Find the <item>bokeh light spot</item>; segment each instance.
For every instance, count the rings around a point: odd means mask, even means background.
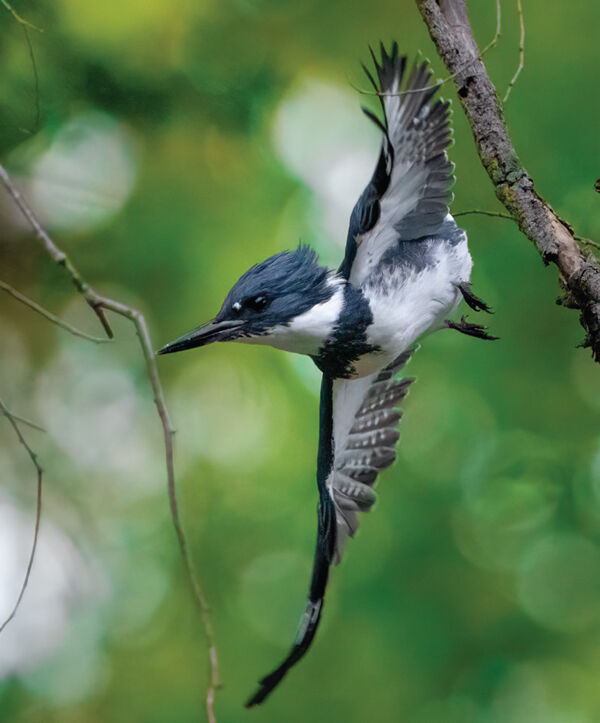
[[[113,117],[99,111],[88,111],[73,118],[58,130],[49,148],[35,161],[31,170],[27,193],[44,224],[51,229],[59,231],[88,231],[114,216],[122,207],[133,189],[137,173],[137,153],[131,133]]]
[[[581,535],[563,533],[550,535],[540,540],[524,553],[519,566],[517,585],[520,603],[527,613],[543,626],[565,632],[582,631],[596,625],[600,619],[600,549]]]

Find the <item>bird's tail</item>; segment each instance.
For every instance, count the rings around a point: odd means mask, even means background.
[[[244,705],[248,708],[262,703],[281,681],[289,670],[303,657],[310,647],[316,633],[320,621],[329,572],[335,549],[336,522],[334,505],[328,494],[322,496],[319,505],[319,524],[316,549],[309,596],[306,608],[300,622],[296,639],[287,657],[278,667],[259,681],[259,688],[247,701]]]

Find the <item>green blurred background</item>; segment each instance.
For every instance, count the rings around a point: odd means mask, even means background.
[[[225,345],[160,359],[160,369],[175,425],[179,500],[195,563],[212,604],[223,680],[216,704],[219,721],[406,721],[410,723],[578,723],[600,720],[600,386],[575,313],[557,306],[556,270],[546,267],[510,221],[469,215],[461,219],[470,234],[475,289],[497,312],[488,322],[501,341],[490,344],[445,331],[427,339],[409,369],[418,379],[405,406],[398,462],[380,478],[378,506],[366,519],[331,582],[322,626],[313,649],[264,707],[245,712],[241,702],[288,650],[305,603],[316,525],[314,485],[318,376],[309,361],[265,348]],[[370,43],[397,38],[403,52],[429,55],[439,77],[446,77],[413,1],[319,2],[315,0],[106,0],[102,2],[14,0],[15,10],[44,31],[29,30],[37,67],[38,95],[24,30],[0,5],[0,155],[54,237],[98,290],[140,307],[147,316],[156,348],[214,315],[229,287],[249,265],[302,240],[316,246],[324,262],[334,266],[341,257],[349,211],[372,170],[380,139],[358,108],[373,101],[352,87],[368,87],[358,67]],[[4,295],[0,297],[0,395],[12,410],[42,423],[48,433],[25,432],[45,468],[45,505],[37,558],[22,608],[0,638],[0,720],[18,723],[181,722],[203,719],[207,646],[182,568],[169,514],[159,426],[133,329],[115,318],[116,344],[99,346],[71,337]],[[600,173],[598,32],[600,5],[593,0],[571,4],[526,0],[526,66],[505,108],[515,144],[539,191],[586,237],[600,234],[600,199],[592,187]],[[100,333],[95,319],[1,193],[0,277],[81,328]],[[7,613],[17,595],[29,552],[35,504],[33,469],[6,422],[0,425],[0,613]],[[457,165],[454,210],[499,208],[480,165],[461,108],[455,103],[453,159]],[[519,29],[515,3],[503,0],[503,36],[485,59],[502,94],[517,66]],[[495,2],[471,2],[472,24],[482,47],[495,33]],[[442,95],[455,97],[451,82]]]

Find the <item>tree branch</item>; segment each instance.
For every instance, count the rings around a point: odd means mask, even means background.
[[[67,255],[57,247],[43,228],[30,208],[16,187],[11,180],[9,175],[4,167],[0,164],[0,177],[7,191],[28,221],[50,257],[58,264],[63,267],[70,277],[78,292],[82,294],[87,303],[93,310],[99,319],[108,337],[113,339],[113,332],[105,316],[101,297],[90,287],[80,274]]]
[[[2,632],[7,625],[14,617],[19,607],[28,584],[38,542],[42,503],[42,488],[43,470],[37,459],[37,457],[28,444],[21,432],[17,422],[25,423],[38,429],[42,429],[25,420],[12,415],[0,398],[0,412],[6,417],[13,428],[20,442],[26,450],[36,470],[37,478],[37,500],[33,540],[25,575],[19,594],[13,608],[7,617],[0,625],[0,632]]]
[[[515,220],[512,215],[499,212],[482,210],[478,209],[464,210],[466,211],[455,212],[454,211],[452,215],[456,218],[467,215],[484,215],[492,217],[496,217],[511,220]]]
[[[574,232],[535,191],[533,181],[522,164],[512,144],[504,118],[501,104],[482,60],[469,22],[465,0],[415,0],[439,54],[449,72],[453,75],[461,104],[469,122],[481,161],[491,180],[498,198],[518,224],[522,232],[535,244],[545,263],[554,263],[559,270],[561,284],[565,293],[560,303],[580,310],[580,321],[586,332],[584,346],[591,347],[594,360],[600,361],[600,267],[597,261],[578,246]]]
[[[146,372],[153,392],[155,405],[162,425],[163,431],[170,508],[180,550],[190,582],[193,594],[199,608],[207,641],[209,658],[209,679],[206,696],[206,706],[209,723],[215,723],[214,704],[215,691],[220,685],[217,651],[210,610],[199,579],[195,571],[179,515],[176,492],[173,449],[173,438],[175,431],[171,423],[158,373],[154,352],[145,318],[138,310],[98,294],[83,278],[66,253],[59,249],[38,221],[35,215],[13,183],[5,168],[0,164],[0,178],[8,192],[31,225],[36,235],[51,258],[64,269],[71,279],[75,287],[96,314],[109,338],[113,338],[113,333],[105,314],[108,311],[126,318],[134,325],[146,364]]]
[[[42,32],[42,30],[20,16],[14,9],[7,0],[0,0],[1,4],[12,14],[16,21],[24,27],[30,28],[39,32]]]
[[[45,429],[40,425],[22,416],[17,415],[13,412],[6,409],[6,408],[3,404],[0,408],[0,412],[1,412],[7,417],[17,423],[30,427],[30,428],[43,433],[46,433],[46,429]]]
[[[10,285],[0,280],[0,289],[1,289],[45,318],[52,323],[64,329],[73,335],[96,343],[110,343],[113,339],[96,337],[88,334],[80,330],[56,316],[43,307],[27,297]]]
[[[517,69],[508,86],[502,102],[506,103],[511,91],[524,67],[524,54],[525,32],[525,28],[522,4],[521,0],[517,0],[517,7],[519,15],[520,27],[519,61]]]

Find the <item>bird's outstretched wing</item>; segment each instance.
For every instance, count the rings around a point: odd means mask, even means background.
[[[415,62],[410,73],[406,72],[407,59],[398,55],[398,45],[394,43],[389,55],[382,43],[380,61],[373,55],[376,77],[363,65],[365,72],[380,99],[384,117],[383,122],[363,107],[364,112],[381,130],[383,135],[381,152],[372,178],[354,207],[350,220],[345,257],[339,271],[358,286],[385,251],[399,240],[415,240],[435,233],[446,217],[450,200],[454,165],[447,160],[446,149],[451,141],[449,102],[431,101],[439,85],[430,85],[431,73],[427,61]]]
[[[391,465],[395,458],[395,445],[398,438],[397,425],[402,413],[398,408],[405,396],[412,379],[397,379],[395,375],[404,367],[411,354],[409,349],[379,373],[353,380],[332,380],[324,375],[321,390],[321,420],[317,477],[320,498],[319,505],[317,543],[307,606],[300,625],[296,640],[286,659],[273,671],[261,680],[258,690],[246,703],[247,708],[261,703],[279,683],[291,667],[301,659],[311,645],[319,623],[331,564],[339,562],[344,544],[348,537],[354,535],[358,525],[358,512],[369,510],[375,501],[374,485],[379,471]]]
[[[365,378],[353,380],[335,380],[333,390],[333,434],[335,454],[332,469],[327,481],[327,487],[334,504],[336,527],[336,539],[333,562],[338,565],[348,537],[353,537],[358,527],[358,513],[368,511],[376,500],[374,485],[379,472],[392,464],[396,457],[395,447],[399,437],[397,427],[402,414],[399,407],[414,379],[395,377],[411,357],[412,350],[408,350],[380,372]]]

